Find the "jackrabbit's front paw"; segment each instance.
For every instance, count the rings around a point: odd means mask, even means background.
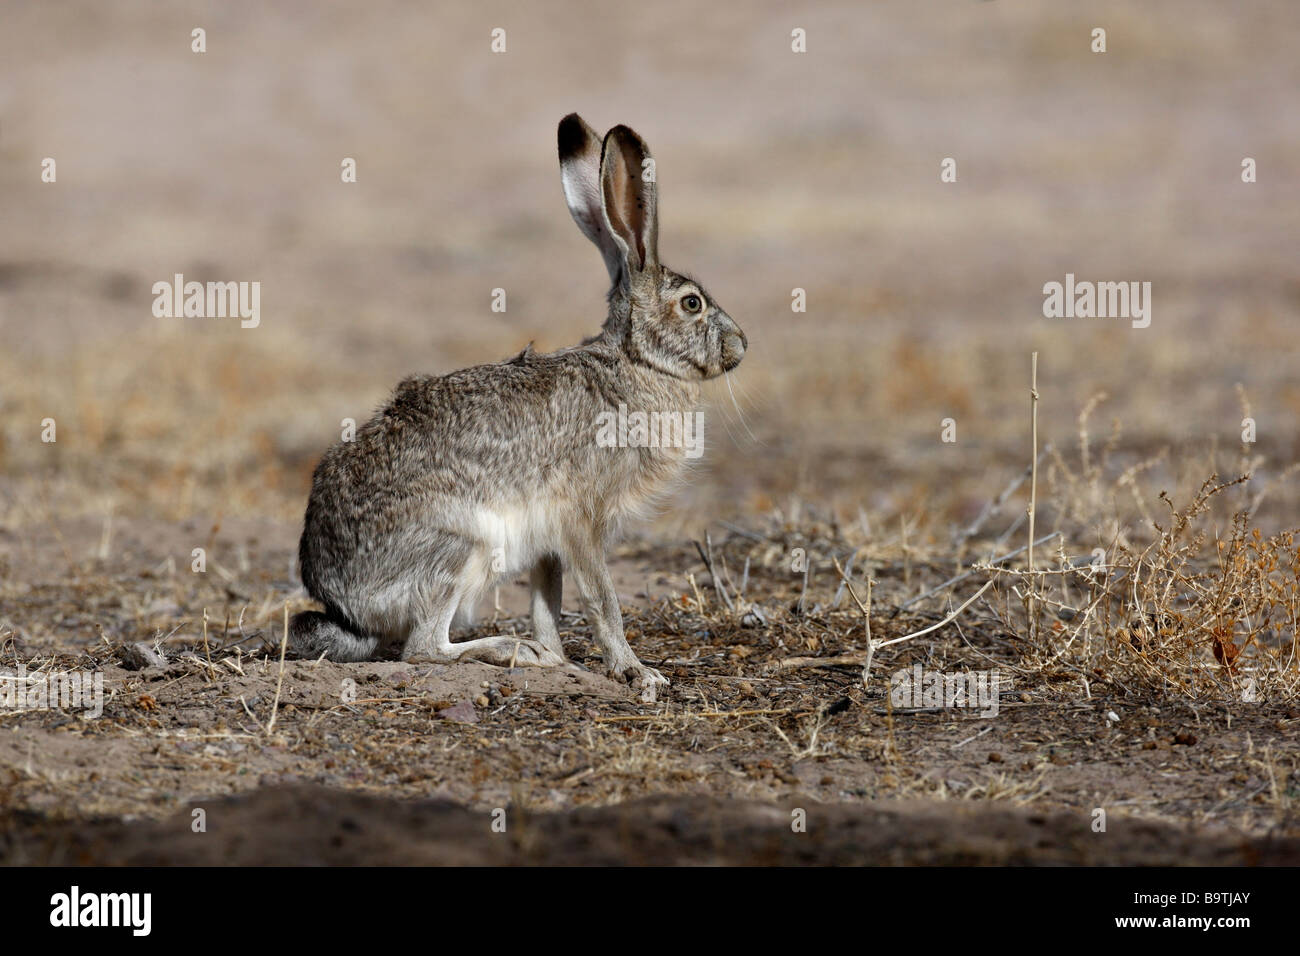
[[[633,690],[639,691],[639,695],[641,703],[652,703],[656,702],[659,690],[668,688],[670,682],[657,670],[638,662],[622,669],[612,671],[613,676],[629,683]]]

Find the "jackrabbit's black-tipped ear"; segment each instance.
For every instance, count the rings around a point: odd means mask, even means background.
[[[606,224],[625,252],[629,273],[634,274],[657,266],[657,188],[654,162],[644,141],[630,128],[619,124],[607,133],[603,144],[601,162],[601,186]]]
[[[558,149],[563,188],[570,213],[584,235],[598,247],[606,264],[612,285],[618,283],[625,254],[609,233],[602,205],[600,178],[602,143],[600,137],[575,113],[571,113],[560,122],[557,133]]]

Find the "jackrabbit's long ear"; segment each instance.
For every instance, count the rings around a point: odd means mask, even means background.
[[[601,185],[606,223],[614,237],[624,248],[629,275],[657,266],[657,189],[654,162],[644,141],[630,128],[621,125],[609,130],[604,140],[601,163]]]
[[[584,234],[598,247],[609,271],[611,284],[618,284],[625,252],[610,235],[602,206],[600,176],[602,143],[598,135],[575,113],[571,113],[560,122],[557,133],[559,159],[566,202],[574,220]]]

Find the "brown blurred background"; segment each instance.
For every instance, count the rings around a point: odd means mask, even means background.
[[[177,522],[240,518],[262,523],[278,548],[293,549],[312,466],[348,416],[363,419],[401,376],[503,359],[533,340],[541,350],[572,344],[601,324],[606,284],[599,257],[570,221],[559,186],[555,123],[574,109],[600,130],[625,122],[645,136],[658,160],[664,261],[697,275],[750,336],[751,352],[732,379],[740,414],[721,382],[711,388],[707,463],[646,533],[678,536],[715,517],[744,522],[799,501],[883,525],[907,517],[918,537],[946,537],[1027,463],[1028,353],[1039,349],[1042,438],[1071,446],[1080,408],[1104,390],[1091,427],[1101,437],[1119,421],[1118,469],[1170,447],[1147,492],[1233,471],[1241,457],[1240,382],[1258,423],[1261,480],[1299,458],[1297,188],[1300,184],[1300,10],[1292,0],[1123,2],[787,3],[52,3],[5,0],[0,31],[0,527],[20,536],[62,521]],[[1042,285],[1070,271],[1080,279],[1151,281],[1154,319],[1146,330],[1115,319],[1044,319]],[[180,272],[189,280],[261,281],[261,326],[243,330],[236,319],[155,319],[151,286]],[[1292,524],[1296,497],[1283,487],[1269,499],[1273,524]],[[339,181],[343,157],[357,159],[358,183]],[[1092,28],[1106,28],[1108,53],[1090,52]],[[1258,183],[1241,182],[1242,157],[1258,161]],[[957,159],[958,182],[939,182],[944,157]],[[790,312],[792,288],[807,290],[807,313]],[[43,158],[57,160],[57,184],[40,182]],[[57,420],[57,444],[39,441],[45,417]],[[207,53],[191,53],[192,28],[206,29]],[[807,53],[791,53],[792,29],[807,30]],[[958,442],[939,441],[945,417],[957,420]],[[489,310],[495,287],[507,290],[508,312]],[[494,27],[506,30],[507,53],[490,52]]]

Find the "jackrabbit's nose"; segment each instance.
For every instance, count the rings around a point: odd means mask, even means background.
[[[723,335],[721,345],[723,369],[728,371],[734,368],[739,364],[747,349],[748,341],[743,331],[734,322],[730,322],[730,326]]]

